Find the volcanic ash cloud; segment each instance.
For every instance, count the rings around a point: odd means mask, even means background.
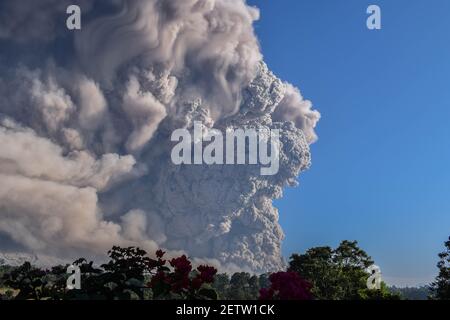
[[[259,11],[240,0],[185,0],[73,1],[81,6],[83,14],[82,31],[61,31],[65,23],[67,1],[41,0],[38,7],[31,1],[5,0],[0,4],[0,57],[0,228],[1,250],[28,252],[65,259],[100,256],[113,245],[137,245],[151,252],[160,246],[174,254],[183,251],[199,261],[218,262],[223,268],[248,270],[256,272],[275,270],[283,265],[280,248],[283,235],[272,200],[281,196],[283,187],[295,185],[297,176],[310,165],[309,144],[317,139],[314,129],[320,116],[292,85],[283,82],[273,75],[264,63],[252,25],[259,17]],[[223,132],[231,128],[280,129],[280,171],[274,176],[262,176],[258,165],[173,165],[170,156],[173,142],[169,139],[173,130],[181,128],[192,129],[195,121]]]

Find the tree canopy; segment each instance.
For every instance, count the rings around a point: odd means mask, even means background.
[[[374,263],[370,256],[363,250],[358,245],[357,241],[353,241],[343,240],[338,247],[334,249],[328,246],[311,248],[303,254],[295,254],[291,256],[289,264],[289,270],[296,272],[303,278],[312,283],[312,292],[316,299],[329,300],[381,299],[397,299],[398,295],[391,295],[384,283],[379,290],[371,290],[367,289],[367,280],[369,275],[366,269]]]
[[[432,293],[431,298],[439,300],[450,300],[450,237],[445,243],[445,250],[438,255],[440,260],[437,264],[438,270],[439,268],[439,273],[435,280],[430,287]]]

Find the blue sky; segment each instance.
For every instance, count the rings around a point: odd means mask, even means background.
[[[325,245],[336,246],[342,239],[357,240],[381,268],[387,282],[399,285],[414,285],[428,283],[436,273],[437,253],[443,249],[443,243],[450,234],[450,73],[450,0],[382,1],[344,0],[281,0],[273,1],[251,0],[261,11],[261,18],[256,27],[266,62],[279,77],[299,87],[304,97],[311,100],[323,116],[317,128],[319,141],[312,146],[313,167],[301,176],[299,188],[286,190],[284,198],[275,202],[280,211],[280,220],[286,235],[283,251],[286,258],[293,252],[302,252],[313,246]],[[366,9],[371,4],[380,5],[382,12],[382,31],[371,31],[366,28]]]

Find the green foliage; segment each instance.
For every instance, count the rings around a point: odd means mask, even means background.
[[[27,262],[7,273],[3,277],[5,285],[18,292],[14,299],[20,300],[29,299],[39,300],[44,299],[51,299],[55,300],[66,299],[143,299],[145,287],[144,282],[144,272],[146,267],[152,260],[144,256],[145,252],[137,248],[123,248],[115,247],[107,253],[111,259],[108,263],[99,268],[94,267],[93,262],[88,262],[84,259],[79,259],[73,263],[80,268],[81,274],[81,290],[67,290],[66,287],[68,275],[66,271],[68,266],[58,266],[54,267],[50,270],[42,270],[32,266]]]
[[[439,273],[435,280],[430,287],[432,293],[431,298],[437,300],[450,300],[450,237],[445,243],[445,250],[438,255],[440,260],[437,265],[438,269],[439,269]]]
[[[48,286],[49,276],[46,272],[41,270],[33,267],[28,261],[21,266],[15,269],[10,272],[3,275],[3,283],[8,287],[15,290],[19,291],[15,298],[19,300],[27,299],[31,299],[40,300],[48,295],[50,289]]]
[[[295,254],[291,256],[289,264],[289,270],[297,272],[300,276],[308,281],[312,284],[312,292],[316,299],[327,300],[351,300],[375,298],[395,298],[382,289],[377,292],[369,292],[366,283],[369,275],[365,270],[374,263],[365,251],[359,248],[357,241],[349,241],[345,240],[335,249],[328,247],[318,247],[307,250],[306,253],[301,255]]]
[[[212,300],[216,300],[218,299],[218,295],[216,291],[212,288],[204,287],[198,291],[199,296],[200,296],[207,299]]]
[[[401,300],[401,296],[399,294],[392,292],[384,282],[381,282],[381,286],[379,290],[373,290],[365,288],[366,289],[360,289],[358,292],[359,297],[357,298],[360,300]]]
[[[3,278],[3,276],[7,273],[11,272],[13,269],[13,267],[6,265],[0,265],[0,288],[1,288],[5,286]]]
[[[219,299],[228,300],[254,300],[258,299],[260,289],[270,286],[267,273],[258,276],[243,272],[239,272],[232,275],[231,278],[226,274],[220,274],[216,275],[214,283],[212,285],[219,295]]]
[[[212,285],[213,287],[216,291],[218,295],[218,299],[223,300],[227,299],[228,295],[228,291],[230,279],[229,275],[225,273],[221,273],[223,274],[217,274]]]
[[[67,266],[58,266],[54,267],[50,270],[42,270],[33,266],[29,262],[25,262],[24,264],[18,267],[10,267],[2,274],[1,279],[4,294],[0,298],[1,299],[33,300],[52,299],[57,299],[58,296],[64,295],[64,287],[66,282],[65,275]]]
[[[145,274],[152,261],[146,254],[144,250],[134,247],[123,248],[114,246],[108,253],[110,261],[99,268],[95,267],[92,261],[88,262],[82,258],[73,263],[80,268],[81,274],[81,290],[64,290],[64,296],[58,297],[62,299],[90,299],[101,300],[106,299],[111,300],[115,299],[126,300],[144,299],[145,293],[148,289],[145,284]],[[65,281],[63,281],[62,286],[65,286]]]
[[[257,276],[251,276],[249,273],[242,272],[233,274],[230,280],[230,285],[228,293],[229,298],[237,299],[242,300],[253,300],[257,299],[259,292],[259,281]]]
[[[336,281],[338,272],[333,260],[333,250],[329,247],[318,247],[309,249],[306,253],[301,255],[295,254],[291,256],[289,264],[289,269],[297,273],[312,284],[312,291],[316,298],[321,299],[337,299],[340,295],[339,285]]]

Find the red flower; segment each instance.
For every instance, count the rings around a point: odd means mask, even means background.
[[[200,273],[200,277],[203,281],[207,283],[211,283],[214,282],[214,276],[217,272],[217,268],[216,270],[214,267],[202,265],[197,268],[197,269]]]
[[[189,279],[187,276],[183,276],[183,277],[175,279],[174,278],[170,279],[173,281],[171,285],[171,288],[172,292],[178,293],[182,291],[184,289],[188,289],[189,287]]]
[[[194,277],[189,277],[192,270],[192,264],[185,255],[170,260],[169,263],[175,269],[172,271],[164,265],[166,261],[161,259],[166,253],[159,249],[156,253],[158,260],[150,260],[149,264],[153,267],[157,266],[157,271],[148,285],[156,292],[157,297],[163,297],[170,293],[176,293],[188,297],[201,288],[204,283],[212,283],[217,270],[213,267],[202,265],[197,268],[198,274]]]
[[[198,276],[193,279],[191,284],[193,289],[198,290],[202,286],[203,282],[202,278],[199,276]]]
[[[191,263],[187,258],[185,255],[182,256],[178,258],[175,258],[170,261],[170,265],[175,268],[175,272],[179,273],[182,275],[188,275],[192,269]]]
[[[273,300],[274,296],[273,298],[274,293],[273,289],[262,288],[261,290],[260,288],[260,295],[259,299],[262,300]]]
[[[152,277],[150,283],[147,285],[151,288],[152,288],[157,284],[162,282],[167,283],[170,281],[164,272],[160,271]]]
[[[311,286],[308,282],[304,280],[295,272],[278,272],[270,275],[269,279],[271,283],[271,287],[268,289],[262,289],[260,292],[260,299],[269,299],[292,300],[311,300],[313,297],[310,291],[311,290]]]

